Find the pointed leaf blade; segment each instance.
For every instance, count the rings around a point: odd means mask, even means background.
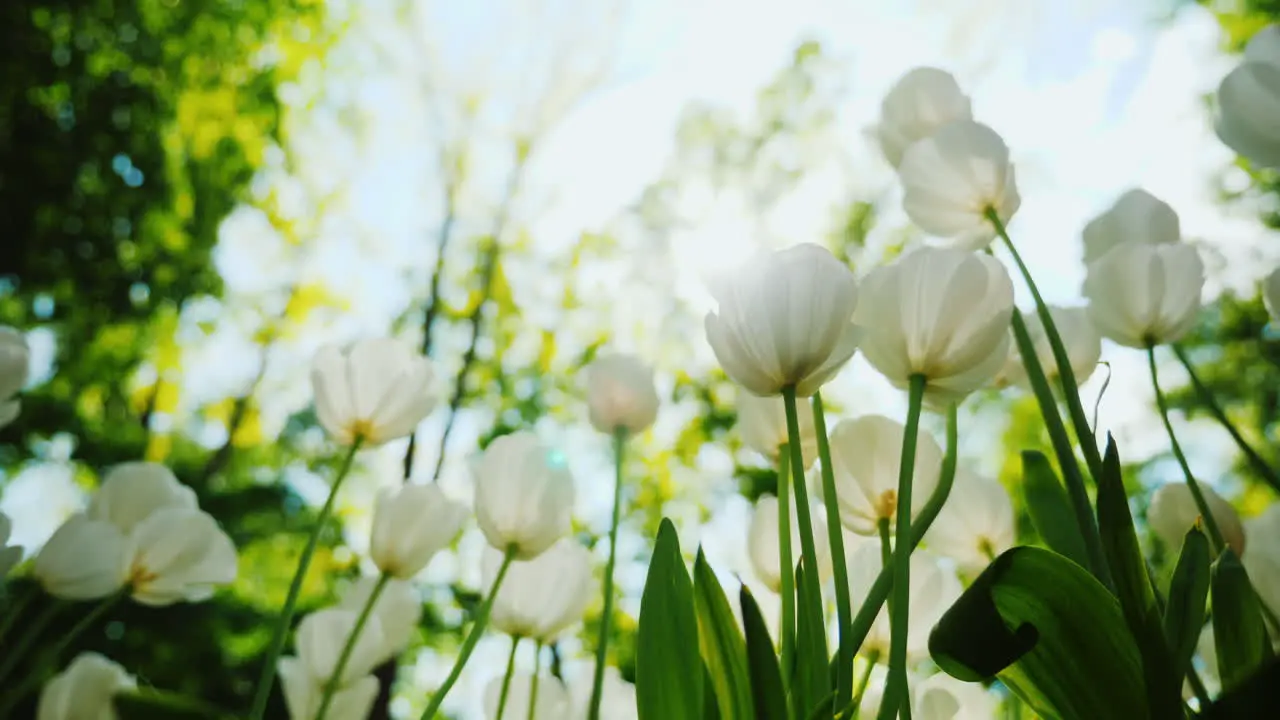
[[[1205,621],[1206,607],[1211,575],[1209,542],[1204,532],[1194,526],[1186,535],[1170,584],[1163,625],[1166,638],[1171,654],[1176,680],[1180,686],[1188,669]]]
[[[730,605],[713,571],[700,549],[694,567],[694,599],[697,618],[699,647],[709,673],[710,681],[722,715],[730,718],[755,717],[747,667],[747,648]]]
[[[1023,451],[1022,456],[1024,472],[1023,479],[1024,498],[1033,524],[1046,545],[1056,552],[1078,563],[1083,567],[1088,567],[1086,548],[1064,487],[1047,457],[1038,451]]]
[[[1212,619],[1219,672],[1224,690],[1231,690],[1244,682],[1272,658],[1272,651],[1260,604],[1241,563],[1232,550],[1227,547],[1214,564],[1211,581]]]
[[[743,585],[740,591],[740,602],[745,630],[750,683],[754,704],[758,720],[785,720],[789,717],[778,662],[773,643],[757,603],[747,587]]]
[[[689,641],[698,633],[692,585],[681,555],[676,531],[669,519],[664,518],[660,526],[642,598],[637,640],[636,663],[637,710],[640,720],[697,720],[704,716],[703,687],[704,671],[697,644]]]

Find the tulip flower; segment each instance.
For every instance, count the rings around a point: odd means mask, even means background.
[[[904,192],[903,205],[908,217],[925,232],[948,240],[956,247],[968,250],[983,249],[996,235],[996,229],[985,213],[992,209],[1005,226],[1019,207],[1020,201],[1008,148],[997,133],[985,125],[969,120],[957,120],[942,127],[931,135],[907,147],[898,170]]]
[[[409,435],[434,407],[437,399],[432,389],[434,374],[430,360],[394,339],[378,338],[359,341],[346,352],[335,346],[326,346],[319,350],[314,359],[311,374],[317,416],[320,423],[333,438],[345,446],[360,442],[367,446],[374,446]]]
[[[1280,112],[1280,27],[1273,25],[1258,31],[1246,46],[1243,62],[1222,80],[1217,92],[1218,117],[1215,126],[1216,134],[1226,145],[1258,167],[1273,168],[1280,167],[1280,129],[1273,121]]]
[[[1244,532],[1247,539],[1247,548],[1241,559],[1255,591],[1262,602],[1276,615],[1280,615],[1280,503],[1274,503],[1260,515],[1244,522]]]
[[[490,620],[493,627],[515,637],[526,637],[549,643],[554,641],[563,631],[581,620],[595,593],[590,551],[571,539],[562,539],[532,560],[512,563],[504,581],[498,590],[491,612]],[[482,561],[483,587],[491,588],[502,561],[501,552],[487,552]]]
[[[842,524],[851,531],[860,535],[875,535],[882,520],[887,521],[890,527],[896,527],[897,492],[905,427],[892,419],[878,415],[866,415],[840,421],[832,431],[830,444],[838,507]],[[923,509],[939,480],[943,453],[936,441],[928,433],[920,432],[917,437],[911,485],[912,489],[911,508],[913,519]]]
[[[1087,308],[1051,307],[1049,311],[1069,357],[1073,375],[1077,384],[1082,384],[1092,375],[1101,359],[1101,337],[1090,318]],[[1036,312],[1024,312],[1023,318],[1041,366],[1051,385],[1056,386],[1058,375],[1057,364],[1042,322]],[[1030,384],[1021,356],[1016,347],[1011,346],[1007,360],[996,380],[997,385],[1017,385],[1029,390]]]
[[[939,672],[915,684],[913,694],[913,708],[912,717],[918,720],[989,720],[997,715],[999,704],[998,699],[980,683],[965,682]]]
[[[526,673],[517,673],[512,676],[506,695],[502,716],[502,720],[563,720],[570,715],[570,699],[567,691],[558,679],[552,675],[541,674],[537,677]],[[490,720],[498,720],[498,709],[502,699],[503,677],[495,677],[485,687],[483,697],[484,716]],[[530,713],[531,701],[534,706]]]
[[[11,327],[0,326],[0,429],[16,420],[20,410],[20,401],[15,397],[27,382],[29,370],[29,351],[24,335]]]
[[[635,685],[624,680],[616,667],[606,666],[603,674],[602,691],[602,699],[599,712],[599,720],[639,720]],[[571,720],[589,720],[589,706],[594,668],[589,668],[579,676],[580,680],[571,685],[569,689],[572,711]],[[512,715],[513,720],[522,720],[517,716]]]
[[[67,519],[46,542],[35,558],[33,573],[46,592],[55,597],[67,600],[86,600],[102,598],[112,594],[123,587],[128,577],[131,562],[129,540],[117,527],[105,521],[93,520],[83,513],[78,513]]]
[[[1264,303],[1273,322],[1280,323],[1280,268],[1275,269],[1264,279],[1262,287],[1263,291]]]
[[[908,388],[912,375],[923,375],[926,380],[926,397],[939,405],[956,401],[991,381],[1002,368],[1009,354],[1010,339],[1008,330],[1013,308],[1013,285],[1005,268],[993,258],[952,249],[921,248],[906,254],[893,263],[872,271],[863,282],[862,299],[854,319],[864,332],[863,349],[868,362],[897,387]]]
[[[302,659],[297,657],[281,657],[277,666],[290,720],[314,720],[321,706],[326,678],[319,679]],[[335,691],[325,716],[325,720],[365,720],[369,715],[379,690],[379,682],[375,676],[366,675],[345,683]]]
[[[962,568],[973,572],[980,571],[996,556],[1013,546],[1016,539],[1015,516],[1009,493],[999,481],[962,470],[957,470],[953,489],[941,511],[927,531],[925,539],[932,551],[951,558]]]
[[[780,397],[759,397],[746,392],[738,392],[737,397],[737,427],[744,443],[753,450],[764,456],[776,465],[783,447],[789,442],[784,403]],[[809,401],[798,401],[798,422],[805,468],[811,467],[818,454],[818,447],[813,415]]]
[[[97,653],[85,652],[80,654],[61,672],[45,683],[39,698],[35,720],[115,720],[118,716],[114,707],[113,699],[116,695],[136,689],[136,679],[127,673],[120,665]]]
[[[116,466],[107,472],[100,486],[91,499],[87,512],[88,518],[109,522],[127,535],[140,523],[159,510],[173,508],[193,510],[197,508],[197,499],[193,490],[182,484],[166,466],[150,462],[127,462]]]
[[[422,614],[423,602],[419,594],[412,584],[406,581],[392,578],[387,580],[371,611],[371,617],[377,618],[385,641],[384,649],[378,656],[377,664],[393,658],[406,650],[416,636]],[[362,611],[378,583],[378,578],[365,576],[359,579],[348,588],[337,605],[338,609],[358,613]]]
[[[896,167],[900,165],[904,153],[909,146],[931,135],[943,126],[957,120],[972,120],[971,100],[961,90],[954,77],[946,71],[930,67],[918,67],[909,71],[894,84],[882,101],[880,119],[876,129],[881,150],[890,164]]]
[[[1083,292],[1089,303],[1089,316],[1103,336],[1121,345],[1141,349],[1178,340],[1193,327],[1200,304],[1200,296],[1204,281],[1204,266],[1195,248],[1185,244],[1166,244],[1154,245],[1127,243],[1117,247],[1089,266]]]
[[[333,674],[343,649],[358,621],[358,612],[338,607],[333,607],[314,612],[303,618],[296,631],[295,641],[298,659],[303,662],[309,675],[321,683],[327,682]],[[339,680],[339,685],[346,685],[371,672],[383,659],[388,642],[378,616],[374,614],[368,618],[355,642]]]
[[[1084,260],[1086,265],[1091,264],[1119,245],[1129,243],[1154,245],[1178,243],[1181,239],[1180,222],[1177,214],[1171,206],[1142,189],[1130,189],[1124,193],[1105,211],[1090,221],[1083,230]]]
[[[436,484],[421,485],[406,484],[394,490],[384,490],[376,501],[371,533],[370,556],[380,570],[397,578],[408,579],[420,572],[440,550],[446,548],[459,533],[465,520],[467,512],[464,506],[447,498]]]
[[[4,579],[13,567],[19,563],[24,555],[22,547],[8,544],[11,532],[11,523],[9,518],[0,512],[0,582]]]
[[[1189,486],[1184,483],[1168,483],[1155,491],[1148,506],[1147,521],[1152,530],[1175,556],[1179,552],[1185,535],[1201,516]],[[1239,557],[1243,558],[1246,550],[1246,538],[1241,520],[1233,507],[1225,500],[1204,483],[1199,483],[1200,490],[1225,541]]]
[[[748,552],[755,574],[769,589],[776,593],[781,591],[783,569],[779,544],[779,503],[777,497],[769,494],[757,499],[748,530]],[[832,569],[829,543],[816,541],[815,546],[820,577],[823,581],[831,575]],[[811,513],[815,537],[822,538],[827,537],[827,525],[821,514],[815,511]],[[800,547],[799,530],[797,524],[791,524],[790,529],[792,547]],[[791,516],[795,517],[794,507]]]
[[[857,304],[858,288],[852,272],[826,249],[810,243],[756,257],[712,291],[720,309],[705,316],[706,337],[726,375],[757,396],[774,396],[793,385],[798,396],[810,397],[851,358],[858,344],[858,333],[850,321]]]
[[[475,509],[478,524],[491,546],[503,551],[514,550],[516,559],[523,560],[533,559],[569,532],[574,494],[573,480],[562,458],[543,447],[532,432],[520,431],[494,439],[486,449],[474,469],[476,490]]]
[[[600,432],[612,434],[622,430],[630,434],[636,434],[648,428],[655,420],[660,402],[654,384],[652,368],[633,355],[606,355],[596,359],[586,368],[587,386],[587,402],[591,424]]]
[[[929,634],[942,615],[959,597],[962,591],[961,583],[953,571],[943,566],[936,556],[926,551],[918,550],[910,555],[910,566],[907,642],[907,657],[920,660],[928,655],[927,642]],[[853,598],[862,598],[867,596],[881,569],[881,548],[875,543],[863,543],[854,548],[848,559],[850,589]],[[873,624],[861,649],[862,654],[874,653],[880,662],[887,661],[889,653],[890,627],[888,612],[883,607]]]

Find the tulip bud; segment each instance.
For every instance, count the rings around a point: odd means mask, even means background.
[[[1245,521],[1244,526],[1245,536],[1248,540],[1246,552],[1242,555],[1242,561],[1254,589],[1261,601],[1276,614],[1280,616],[1280,503],[1273,503],[1259,516]]]
[[[812,244],[802,244],[755,258],[712,291],[720,310],[706,314],[705,323],[707,339],[726,374],[749,392],[761,396],[779,395],[784,388],[794,385],[798,396],[810,397],[850,359],[857,347],[858,333],[850,321],[858,300],[857,284],[852,272],[826,249]]]
[[[635,685],[623,679],[618,669],[612,666],[606,666],[603,674],[599,718],[603,720],[639,720]],[[589,709],[594,679],[594,663],[590,663],[569,688],[573,711],[572,720],[589,720]]]
[[[535,701],[533,697],[533,676],[527,673],[518,672],[512,676],[503,711],[503,720],[563,720],[569,715],[569,696],[559,679],[551,675],[539,675]],[[483,697],[484,715],[490,720],[498,720],[498,710],[504,677],[496,676],[486,685]],[[530,710],[531,700],[534,707]]]
[[[913,689],[913,706],[912,717],[918,720],[987,720],[997,716],[999,700],[980,683],[963,682],[950,676],[943,672],[939,672],[917,683]]]
[[[474,468],[476,488],[475,510],[478,524],[491,546],[501,550],[514,549],[518,560],[531,560],[569,532],[574,495],[573,481],[562,457],[544,448],[532,432],[521,431],[493,439]]]
[[[985,125],[968,120],[958,120],[942,127],[933,134],[907,148],[898,170],[904,192],[903,207],[911,221],[931,235],[949,239],[955,247],[973,251],[985,247],[997,234],[985,212],[993,208],[1003,224],[1007,223],[1021,205],[1008,148],[997,133]]]
[[[1121,244],[1134,243],[1153,245],[1177,243],[1181,240],[1180,223],[1178,216],[1171,206],[1142,189],[1131,189],[1122,194],[1107,210],[1090,221],[1083,229],[1084,261],[1087,265],[1101,258],[1108,252]]]
[[[311,374],[317,416],[320,423],[333,438],[342,444],[350,445],[359,440],[369,447],[409,435],[434,407],[436,398],[432,390],[434,375],[430,360],[395,340],[379,338],[359,341],[345,353],[333,345],[319,349],[314,359]]]
[[[593,586],[591,555],[586,548],[569,539],[562,539],[532,560],[512,563],[493,603],[490,620],[493,627],[514,637],[528,637],[547,643],[555,641],[559,634],[582,619],[587,606],[596,595]],[[491,550],[482,558],[483,587],[491,588],[502,562],[502,554]]]
[[[789,441],[784,402],[780,397],[759,397],[746,392],[738,392],[737,397],[737,426],[744,442],[747,446],[776,463],[783,448]],[[805,399],[797,402],[800,443],[806,469],[811,466],[818,456],[817,440],[811,403]]]
[[[930,67],[918,67],[909,71],[894,84],[882,101],[880,121],[876,128],[880,146],[888,162],[896,167],[900,164],[904,153],[909,146],[931,135],[944,125],[957,120],[972,120],[971,100],[962,92],[954,77],[946,71]]]
[[[1142,349],[1149,346],[1177,341],[1193,327],[1200,304],[1200,296],[1204,281],[1204,266],[1195,248],[1184,244],[1151,245],[1127,243],[1117,247],[1089,266],[1083,292],[1089,302],[1088,311],[1091,319],[1102,335],[1121,345]]]
[[[920,374],[926,377],[926,398],[939,405],[957,401],[991,381],[1004,365],[1010,348],[1009,324],[1013,309],[1013,285],[1005,268],[992,257],[951,249],[920,248],[903,256],[891,264],[872,271],[863,282],[863,299],[854,320],[864,332],[864,352],[868,362],[897,387],[908,388],[911,376]]]
[[[881,415],[865,415],[857,418],[840,421],[832,431],[830,445],[837,500],[842,524],[852,532],[862,535],[877,535],[879,520],[887,520],[891,528],[896,526],[897,491],[905,429],[902,424]],[[916,438],[916,452],[912,478],[911,516],[917,517],[939,481],[943,454],[935,439],[921,431]]]
[[[389,579],[372,608],[372,616],[378,618],[386,644],[376,664],[380,664],[397,656],[406,650],[416,635],[422,615],[423,601],[411,583],[397,579]],[[378,578],[365,576],[353,583],[342,596],[337,608],[357,613],[362,611],[378,582]]]
[[[447,498],[436,484],[416,485],[406,484],[395,490],[384,490],[376,501],[371,533],[370,556],[380,570],[401,579],[411,578],[423,569],[437,552],[447,547],[460,531],[465,520],[467,512],[464,506]]]
[[[999,481],[958,469],[955,479],[953,489],[941,511],[928,530],[925,539],[932,551],[951,558],[963,569],[975,572],[985,568],[993,558],[1013,546],[1016,538],[1014,510],[1007,490]]]
[[[1188,485],[1184,483],[1170,483],[1160,487],[1152,496],[1147,513],[1147,520],[1151,528],[1174,556],[1179,552],[1185,535],[1201,516],[1200,512]],[[1238,556],[1243,557],[1245,550],[1245,535],[1239,516],[1230,504],[1204,483],[1199,483],[1199,488],[1224,540]]]
[[[1263,282],[1263,291],[1264,303],[1270,315],[1272,322],[1280,323],[1280,268],[1277,268],[1268,275]]]
[[[1050,313],[1067,353],[1076,383],[1083,384],[1092,374],[1101,360],[1101,337],[1090,319],[1086,308],[1049,307]],[[1029,311],[1022,314],[1041,367],[1052,386],[1059,375],[1057,363],[1042,322],[1037,312]],[[1017,347],[1011,344],[1005,365],[996,380],[996,384],[1002,386],[1013,384],[1028,389],[1030,385],[1021,354]]]
[[[910,597],[908,608],[907,654],[909,659],[920,659],[928,656],[927,639],[933,627],[961,594],[962,586],[954,571],[946,568],[930,552],[918,550],[910,555]],[[881,549],[878,543],[868,542],[855,547],[848,557],[848,578],[852,598],[862,598],[867,596],[881,569]],[[890,625],[887,607],[882,607],[859,651],[864,654],[878,650],[880,662],[887,662],[889,657]]]
[[[312,675],[303,661],[296,657],[281,657],[277,666],[290,720],[314,720],[319,711],[328,678],[318,679]],[[325,720],[362,720],[368,718],[379,691],[379,683],[376,677],[367,675],[344,684],[334,692]]]
[[[11,327],[0,326],[0,429],[16,419],[20,411],[20,402],[15,396],[27,382],[29,370],[29,351],[24,335]]]
[[[358,620],[358,612],[335,607],[316,611],[306,616],[298,625],[295,638],[298,658],[311,678],[325,684],[331,678],[340,658],[342,651]],[[353,647],[338,684],[346,685],[371,672],[383,658],[388,643],[378,617],[372,614],[365,623]]]
[[[757,500],[748,530],[748,552],[755,574],[773,592],[780,592],[782,581],[782,566],[779,542],[779,501],[774,495],[764,495]],[[819,540],[815,545],[820,580],[830,577],[832,570],[829,543]],[[827,538],[827,526],[823,515],[811,510],[811,518],[815,539]],[[790,529],[792,548],[800,548],[800,539],[795,504],[792,500]]]
[[[197,509],[197,499],[193,489],[183,485],[165,465],[149,462],[127,462],[116,466],[107,472],[100,486],[91,499],[87,512],[91,519],[109,522],[127,535],[140,523],[154,513],[165,508]]]
[[[1217,93],[1218,115],[1215,127],[1217,135],[1227,146],[1259,167],[1272,168],[1280,167],[1280,130],[1273,121],[1280,112],[1280,27],[1272,25],[1256,33],[1246,47],[1243,62],[1222,80]]]
[[[20,562],[23,556],[23,547],[8,544],[11,532],[11,523],[9,518],[0,512],[0,582],[4,579],[12,568]]]
[[[67,600],[89,600],[102,598],[112,594],[124,586],[132,559],[128,540],[120,530],[110,523],[91,519],[81,512],[67,519],[53,534],[40,550],[34,562],[34,574],[45,591],[55,597]]]
[[[97,653],[83,651],[62,672],[56,675],[45,684],[40,695],[36,715],[36,720],[117,720],[113,699],[119,694],[137,689],[136,680],[118,664]]]
[[[660,402],[654,385],[652,369],[633,355],[606,355],[595,360],[587,368],[587,398],[590,421],[598,431],[611,434],[621,429],[630,434],[640,433],[654,423]]]

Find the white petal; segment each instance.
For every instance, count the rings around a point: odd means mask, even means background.
[[[85,652],[78,655],[65,670],[52,678],[44,685],[39,700],[36,716],[36,720],[117,720],[112,699],[121,692],[136,688],[136,680],[118,664],[97,653]]]
[[[501,549],[515,547],[518,559],[531,560],[569,532],[574,491],[572,478],[561,457],[542,447],[534,433],[521,431],[497,438],[486,449],[474,469],[476,493],[475,510],[478,524],[491,546]]]
[[[112,468],[107,474],[91,501],[87,512],[91,518],[110,522],[118,527],[123,533],[128,534],[140,523],[156,511],[167,508],[196,509],[197,499],[193,489],[183,485],[165,465],[149,462],[126,462]]]
[[[218,526],[214,518],[203,511],[179,508],[167,508],[153,514],[137,526],[132,536],[136,548],[130,575],[134,583],[132,596],[139,603],[156,606],[166,605],[181,601],[199,601],[211,597],[214,586],[229,584],[235,580],[237,569],[237,555],[231,540]]]
[[[1171,206],[1142,189],[1135,188],[1125,192],[1105,211],[1090,221],[1083,229],[1084,261],[1087,265],[1099,259],[1108,252],[1123,243],[1159,244],[1176,243],[1181,240],[1180,222],[1177,214]]]
[[[339,608],[330,608],[313,612],[302,619],[296,631],[295,640],[298,656],[305,665],[311,678],[321,683],[327,682],[334,672],[342,651],[358,620],[358,612]],[[367,620],[349,656],[340,680],[340,684],[345,684],[372,671],[384,656],[387,644],[379,619],[376,615],[371,615]]]
[[[587,607],[598,595],[594,586],[591,554],[586,548],[569,539],[563,539],[530,561],[513,562],[495,598],[491,613],[491,623],[494,628],[514,636],[529,637],[545,642],[554,642],[563,631],[582,620]],[[502,561],[501,553],[492,549],[485,554],[482,567],[484,588],[491,588]]]
[[[437,552],[446,547],[459,533],[466,516],[466,507],[447,498],[436,484],[423,485],[404,485],[397,491],[386,491],[377,499],[371,534],[370,555],[379,568],[400,578],[410,578],[422,570]]]
[[[47,593],[59,598],[71,600],[88,600],[106,597],[122,587],[125,583],[131,551],[131,546],[125,536],[111,523],[89,519],[85,514],[76,514],[63,523],[44,545],[35,560],[34,573]]]

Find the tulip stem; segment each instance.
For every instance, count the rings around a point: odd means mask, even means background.
[[[378,599],[391,579],[391,575],[383,572],[374,586],[345,642],[333,671],[324,686],[322,698],[314,720],[324,720],[328,710],[339,688],[342,684],[341,680],[352,653],[357,643],[359,636],[372,613]]]
[[[909,618],[909,596],[910,556],[913,549],[911,530],[912,490],[919,423],[927,379],[923,374],[912,374],[909,380],[908,408],[901,454],[896,503],[896,547],[893,553],[893,591],[890,603],[890,636],[889,671],[884,702],[878,714],[879,720],[892,720],[898,713],[899,700],[905,696],[907,686],[906,668],[907,634]]]
[[[781,676],[784,692],[789,692],[793,661],[796,625],[795,618],[794,560],[791,546],[789,486],[790,468],[789,442],[780,447],[778,462],[777,491],[779,520],[778,525],[779,538],[781,621],[780,636]]]
[[[813,416],[817,440],[823,487],[829,545],[834,577],[838,624],[837,680],[835,707],[841,707],[849,703],[852,697],[852,686],[843,680],[852,678],[857,647],[849,641],[853,614],[847,574],[846,557],[839,513],[834,475],[826,426],[823,400],[820,391],[813,395]]]
[[[881,553],[882,567],[887,567],[891,566],[892,550],[891,531],[889,525],[889,519],[886,517],[881,517],[877,522],[881,547]]]
[[[290,628],[299,595],[322,530],[331,514],[340,487],[352,468],[355,457],[363,442],[363,437],[357,436],[349,448],[334,480],[329,494],[310,532],[293,577],[270,642],[249,715],[250,720],[262,720],[276,675],[276,666]]]
[[[815,622],[820,626],[825,626],[822,616],[821,597],[820,565],[817,561],[816,547],[804,474],[805,470],[799,427],[795,386],[789,386],[782,389],[788,430],[788,448],[791,458],[791,470],[803,564],[805,571],[803,579],[808,588],[801,593],[801,598],[809,598],[812,602],[810,607],[801,607],[797,611],[816,614]],[[836,678],[837,694],[841,685],[846,685],[852,680],[845,678]]]
[[[1280,492],[1280,475],[1245,439],[1228,417],[1210,389],[1205,385],[1197,374],[1184,349],[1176,344],[1170,346],[1187,372],[1192,385],[1210,413],[1228,432],[1251,465],[1275,491]]]
[[[596,662],[593,674],[593,686],[588,715],[588,720],[598,720],[601,701],[602,686],[613,610],[614,576],[616,561],[617,537],[621,514],[624,456],[627,434],[625,427],[617,427],[614,432],[613,441],[615,460],[615,483],[611,522],[609,536],[609,555],[605,571],[603,587],[603,604],[598,641],[596,651]]]
[[[1147,347],[1148,364],[1159,413],[1170,440],[1172,451],[1182,471],[1215,550],[1215,554],[1221,553],[1225,546],[1224,538],[1210,509],[1199,485],[1191,470],[1177,438],[1169,417],[1167,403],[1159,383],[1154,344]]]
[[[536,713],[540,674],[540,660],[543,643],[539,640],[535,646],[535,651],[533,675],[530,682],[530,690],[527,716],[527,720],[536,720]]]
[[[515,557],[515,547],[511,546],[505,553],[503,561],[486,598],[477,610],[473,626],[462,646],[448,677],[438,690],[422,715],[420,720],[432,720],[442,704],[447,694],[456,683],[464,667],[479,641],[487,625],[491,609],[499,589]]]
[[[502,720],[507,702],[514,671],[516,655],[521,637],[512,635],[512,640],[511,647],[500,691],[495,720]],[[322,720],[318,718],[315,720]]]

